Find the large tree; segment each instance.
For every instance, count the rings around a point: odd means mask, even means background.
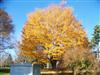
[[[8,49],[6,48],[11,48],[12,47],[11,40],[11,35],[14,30],[13,27],[14,29],[11,18],[10,17],[7,12],[6,12],[2,9],[0,9],[0,53],[3,52],[4,52],[4,50]]]
[[[80,23],[73,14],[72,11],[72,9],[68,7],[63,7],[63,8],[59,6],[54,5],[47,8],[43,9],[36,10],[36,11],[28,15],[28,18],[23,28],[22,34],[22,38],[20,42],[19,47],[21,55],[27,56],[35,58],[37,62],[42,63],[48,62],[47,61],[51,63],[53,68],[56,68],[57,62],[58,61],[62,61],[63,56],[65,52],[66,51],[75,47],[78,48],[84,47],[84,48],[88,47],[88,41],[86,37],[86,34]]]

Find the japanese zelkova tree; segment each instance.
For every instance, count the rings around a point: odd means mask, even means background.
[[[63,8],[59,6],[55,5],[42,9],[39,9],[33,12],[28,15],[28,18],[24,26],[22,31],[22,35],[21,39],[19,43],[20,54],[24,56],[34,57],[33,58],[39,63],[43,63],[50,62],[54,68],[58,66],[56,66],[57,61],[61,61],[65,52],[66,51],[72,48],[77,47],[79,48],[84,47],[88,47],[88,41],[86,37],[86,33],[82,27],[81,24],[76,18],[73,14],[73,12],[71,8],[69,7],[63,7]]]

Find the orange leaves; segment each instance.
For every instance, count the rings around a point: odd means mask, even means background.
[[[30,57],[34,56],[34,58],[35,58],[42,61],[43,59],[43,61],[47,59],[47,58],[49,54],[51,58],[52,56],[54,60],[60,60],[63,55],[65,51],[71,48],[79,46],[84,46],[87,41],[86,38],[85,40],[86,35],[84,31],[81,26],[81,24],[77,21],[73,15],[72,10],[69,8],[68,7],[63,9],[58,6],[51,6],[51,7],[44,9],[37,10],[29,15],[28,18],[28,19],[23,29],[22,37],[21,42],[21,44],[19,46],[21,51],[27,55],[30,55]],[[37,52],[37,48],[38,45],[42,46],[43,49],[41,53]],[[37,53],[32,53],[30,52],[35,52],[34,51]],[[30,54],[26,53],[29,52]]]

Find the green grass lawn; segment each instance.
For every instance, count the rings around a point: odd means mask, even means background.
[[[0,75],[11,75],[8,73],[0,73]],[[100,75],[100,73],[96,74],[99,75]]]
[[[9,68],[7,69],[0,69],[0,75],[10,75],[10,69]]]
[[[0,75],[11,75],[8,73],[0,73]]]
[[[10,75],[10,69],[3,69],[1,70],[0,68],[0,75]],[[96,74],[99,75],[100,75],[100,71]],[[45,71],[45,70],[44,69],[44,71]],[[43,72],[43,71],[42,70],[42,72]],[[47,72],[47,71],[46,70],[46,72]],[[45,73],[45,75],[46,75],[46,74]],[[48,74],[47,73],[47,75],[48,75]]]

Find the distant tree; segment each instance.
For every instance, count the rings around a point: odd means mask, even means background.
[[[95,51],[96,49],[95,54],[96,56],[99,61],[100,61],[100,25],[96,25],[94,28],[94,31],[93,36],[91,42],[91,46]]]
[[[11,41],[12,43],[11,39],[11,35],[14,31],[14,27],[12,23],[12,21],[10,17],[7,12],[6,12],[2,9],[0,9],[0,53],[4,52],[7,48],[12,48],[12,44]]]
[[[30,58],[26,56],[17,55],[19,56],[15,59],[14,63],[32,63],[33,59],[34,58]]]
[[[98,69],[98,62],[94,56],[91,49],[87,48],[83,48],[85,47],[81,48],[83,47],[79,48],[73,48],[69,50],[66,51],[64,57],[64,68],[65,66],[68,70],[72,70],[73,71],[73,75],[81,74],[84,75],[90,75],[94,73],[96,73],[96,72]],[[92,71],[93,69],[93,73]]]
[[[91,42],[92,47],[97,47],[95,46],[99,45],[100,39],[100,25],[97,25],[94,27],[94,31],[93,36]]]
[[[11,66],[9,65],[13,64],[13,60],[11,55],[10,53],[6,59],[5,59],[3,63],[4,63],[4,66]]]
[[[2,67],[6,66],[5,67],[11,66],[9,65],[13,64],[13,60],[11,54],[5,54],[4,57],[3,55],[1,59],[0,57],[0,66]]]

